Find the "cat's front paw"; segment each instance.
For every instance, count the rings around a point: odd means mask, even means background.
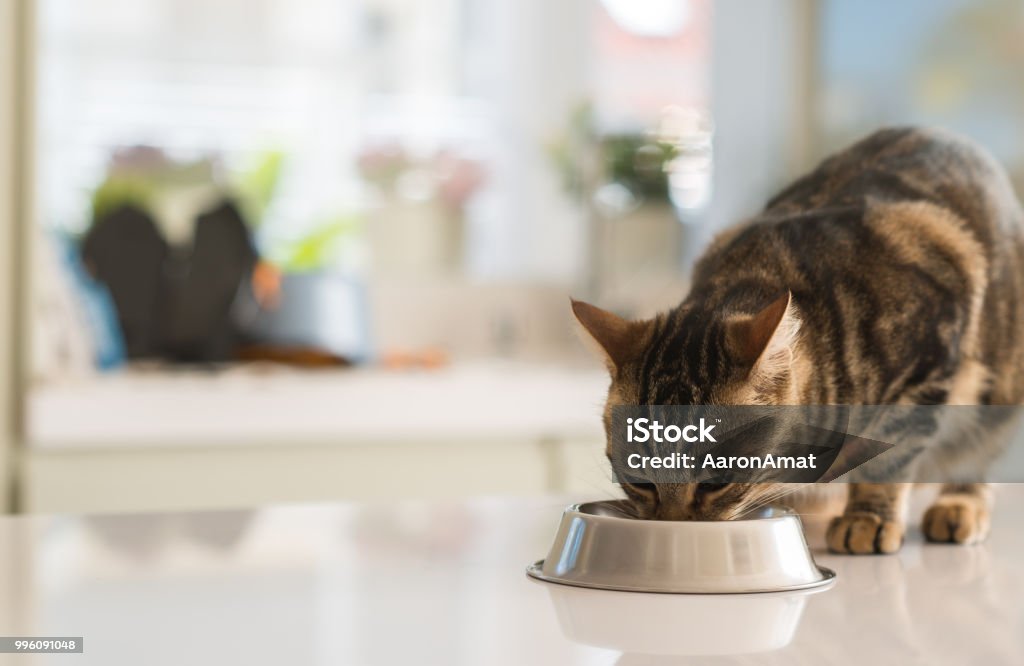
[[[922,522],[922,530],[929,541],[946,543],[969,544],[979,543],[985,539],[988,533],[990,524],[990,513],[987,503],[983,498],[976,495],[964,493],[954,493],[940,496],[924,515]]]
[[[826,542],[831,552],[850,554],[882,554],[896,552],[902,545],[904,534],[904,526],[900,523],[885,519],[874,513],[864,511],[848,512],[831,520],[826,533]]]

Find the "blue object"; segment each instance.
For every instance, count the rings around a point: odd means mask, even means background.
[[[63,236],[54,236],[58,258],[66,273],[77,300],[80,305],[94,345],[95,363],[100,370],[107,371],[120,367],[126,362],[126,352],[124,340],[119,324],[116,308],[110,293],[104,285],[91,277],[82,262],[76,245]]]

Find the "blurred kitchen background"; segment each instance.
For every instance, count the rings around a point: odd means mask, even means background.
[[[1024,4],[1016,0],[906,0],[896,4],[849,0],[216,0],[0,0],[0,224],[2,260],[3,508],[9,511],[124,511],[237,506],[302,501],[547,493],[612,494],[599,418],[606,378],[575,336],[567,304],[570,294],[635,317],[681,301],[692,261],[715,232],[757,210],[771,193],[829,152],[884,124],[938,124],[972,136],[996,153],[1024,192]]]

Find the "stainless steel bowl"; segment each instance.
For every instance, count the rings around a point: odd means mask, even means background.
[[[828,584],[834,577],[834,572],[816,565],[805,541],[798,516],[787,509],[766,508],[743,519],[728,521],[649,521],[630,518],[619,501],[571,505],[564,512],[553,544],[547,558],[529,567],[527,573],[538,580],[577,586],[624,591],[704,594],[770,592],[804,589]]]

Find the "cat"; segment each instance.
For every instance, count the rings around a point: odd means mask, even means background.
[[[690,293],[677,307],[648,320],[630,321],[581,301],[571,302],[575,317],[604,359],[612,377],[603,418],[608,431],[613,407],[620,405],[935,405],[1019,405],[1024,395],[1024,215],[1006,173],[987,152],[967,140],[939,130],[902,127],[879,130],[826,160],[771,199],[759,215],[717,236],[695,265]],[[903,544],[910,484],[871,481],[848,484],[845,510],[829,523],[825,539],[831,551],[850,554],[893,553]],[[665,520],[732,519],[787,492],[777,484],[649,484],[619,482],[638,517]],[[976,543],[987,536],[993,504],[992,489],[985,483],[947,483],[921,522],[926,539],[937,542]],[[954,428],[905,448],[908,465],[942,466],[944,456],[972,456],[988,462],[1001,446],[995,433],[971,434]],[[611,458],[613,439],[609,435],[605,453]]]

